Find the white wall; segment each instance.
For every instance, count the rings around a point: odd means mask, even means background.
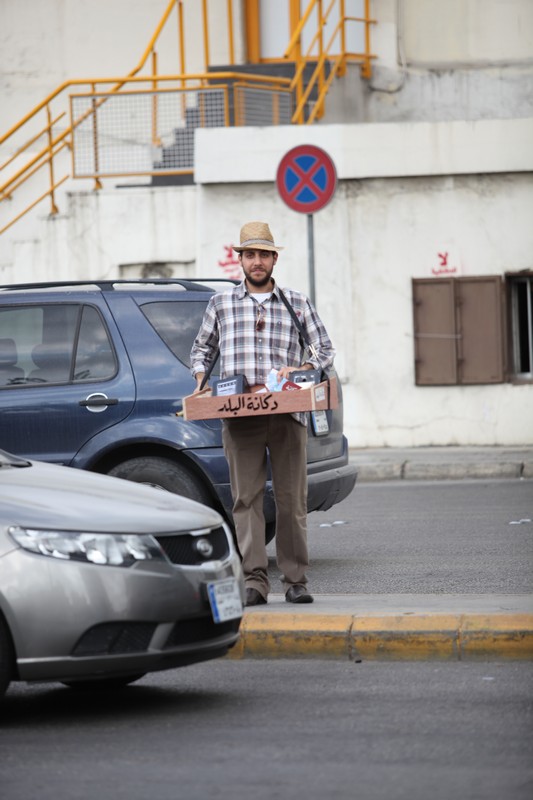
[[[533,116],[533,3],[528,0],[390,0],[372,0],[372,15],[378,22],[371,28],[371,44],[374,55],[372,78],[368,81],[360,81],[357,67],[352,65],[350,80],[334,84],[332,96],[328,95],[328,121],[357,121],[361,122],[509,118]]]
[[[122,190],[108,189],[72,193],[62,198],[62,213],[56,216],[40,215],[37,235],[15,244],[13,264],[0,266],[0,283],[31,282],[51,280],[83,280],[142,276],[131,266],[155,263],[171,265],[173,276],[188,277],[195,273],[196,253],[196,190],[193,186],[152,188],[139,186]]]
[[[461,65],[482,66],[533,64],[533,4],[528,0],[423,0],[372,0],[371,5],[372,15],[377,21],[371,32],[372,47],[381,65],[392,67],[403,64],[421,66],[455,68]]]
[[[167,0],[96,0],[90,2],[49,0],[4,0],[0,5],[0,96],[2,111],[2,131],[7,129],[63,82],[75,78],[115,76],[126,74],[136,67],[167,4]]]
[[[364,445],[481,444],[532,442],[533,432],[533,386],[416,387],[414,381],[414,353],[411,290],[412,277],[430,277],[440,269],[439,253],[449,253],[449,267],[457,275],[501,274],[530,267],[532,235],[529,222],[533,209],[533,179],[532,175],[491,175],[479,176],[402,178],[363,181],[349,210],[350,232],[354,255],[351,300],[355,318],[353,371],[345,396],[356,412],[351,442]]]
[[[137,67],[170,0],[45,0],[1,0],[0,5],[0,135],[7,130],[62,83],[74,79],[114,77],[125,76]],[[200,3],[195,0],[185,0],[184,7],[186,67],[189,73],[203,72],[205,67]],[[228,32],[226,18],[226,0],[208,0],[210,57],[213,64],[228,64]],[[159,74],[169,75],[180,74],[177,15],[175,8],[157,45]],[[234,2],[235,63],[242,63],[244,52],[240,3]],[[143,74],[151,74],[151,60]]]
[[[390,177],[405,175],[438,175],[498,172],[531,171],[533,167],[533,149],[531,145],[533,123],[532,119],[429,123],[425,122],[393,124],[301,126],[280,126],[263,129],[240,128],[230,129],[201,129],[197,131],[195,181],[202,184],[243,182],[249,180],[264,182],[275,180],[277,167],[286,150],[303,143],[321,146],[332,156],[339,178]]]
[[[438,65],[449,67],[461,64],[490,66],[533,61],[533,4],[527,0],[449,0],[444,3],[440,0],[400,0],[399,6],[404,49],[407,63],[434,67]]]

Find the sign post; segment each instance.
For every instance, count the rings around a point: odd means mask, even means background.
[[[312,145],[300,145],[288,151],[282,159],[277,169],[276,182],[279,193],[283,201],[293,210],[307,215],[308,260],[310,296],[311,302],[316,306],[315,291],[314,238],[314,227],[313,214],[324,207],[332,198],[336,188],[337,178],[334,163],[328,154],[320,148]]]

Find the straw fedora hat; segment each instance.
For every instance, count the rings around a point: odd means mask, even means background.
[[[249,222],[242,226],[240,233],[240,245],[232,248],[237,252],[241,252],[246,249],[257,249],[277,252],[284,248],[276,245],[268,224],[263,222]]]

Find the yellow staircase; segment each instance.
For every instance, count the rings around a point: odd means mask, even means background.
[[[226,2],[227,50],[230,64],[222,69],[211,65],[209,34],[210,26],[207,0],[201,3],[203,42],[204,72],[188,73],[183,0],[170,1],[137,66],[126,76],[71,80],[60,85],[0,138],[0,147],[9,150],[12,141],[23,141],[0,167],[0,235],[48,197],[51,215],[57,214],[56,189],[71,178],[90,179],[98,190],[105,178],[150,176],[154,184],[166,182],[194,182],[194,130],[198,127],[214,127],[248,125],[311,124],[323,116],[329,88],[336,77],[344,75],[349,62],[360,63],[362,78],[371,77],[370,27],[376,22],[370,18],[370,0],[361,0],[365,12],[359,17],[346,15],[346,0],[311,0],[301,15],[296,0],[290,0],[292,33],[282,59],[271,61],[261,59],[252,37],[247,46],[252,59],[244,65],[235,65],[233,1]],[[177,32],[178,74],[164,75],[158,72],[158,44],[165,29],[172,25]],[[347,30],[350,25],[364,26],[363,52],[347,52]],[[246,29],[258,32],[258,0],[245,0]],[[23,186],[22,206],[13,202]]]

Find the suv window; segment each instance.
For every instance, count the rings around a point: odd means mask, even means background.
[[[43,309],[35,305],[34,307],[22,308],[15,307],[0,310],[0,386],[6,386],[23,382],[25,378],[35,367],[31,354],[37,342],[42,342],[43,316]]]
[[[22,306],[0,309],[0,387],[71,382],[73,373],[75,382],[109,378],[116,372],[116,359],[103,321],[97,309],[87,304],[50,304]],[[76,354],[74,374],[72,368],[73,353]]]
[[[91,380],[103,380],[111,378],[116,372],[116,361],[113,349],[106,329],[97,309],[87,305],[83,307],[79,331],[74,374],[74,381]]]
[[[163,301],[143,304],[141,308],[144,314],[154,329],[176,357],[186,366],[190,366],[190,351],[201,324],[206,307],[208,301],[190,301],[185,304],[175,301]]]

